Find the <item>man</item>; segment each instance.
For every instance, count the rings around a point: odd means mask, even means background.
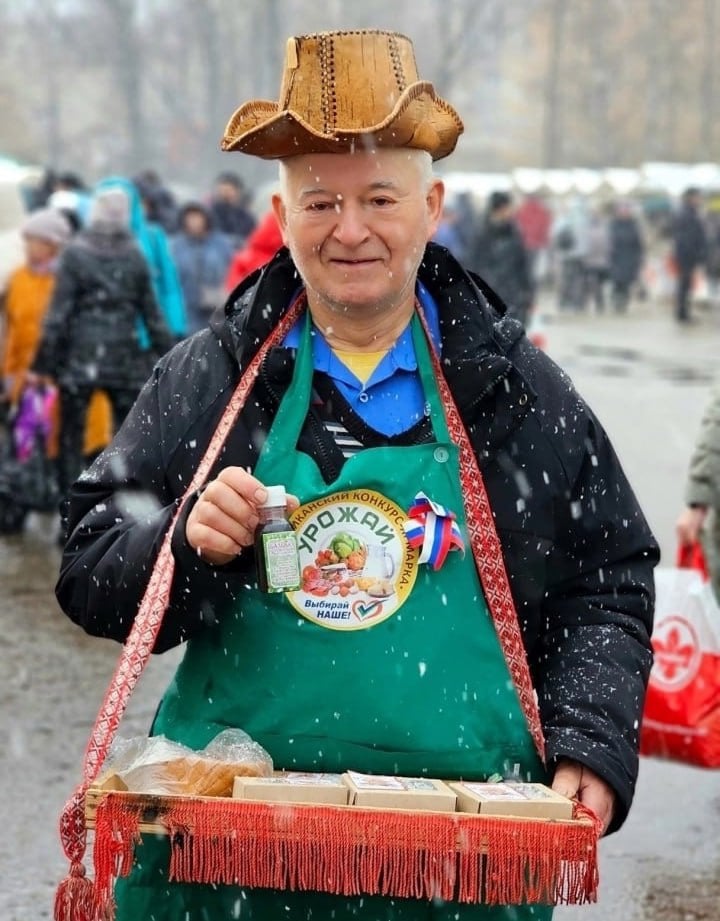
[[[630,806],[637,770],[637,732],[651,660],[652,572],[658,550],[603,431],[560,370],[532,347],[498,300],[431,239],[442,215],[443,185],[432,176],[431,162],[451,153],[463,126],[454,110],[417,77],[411,42],[391,32],[326,33],[289,40],[280,104],[251,102],[234,113],[223,148],[280,160],[280,192],[272,202],[287,247],[234,291],[221,326],[193,337],[160,362],[113,446],[76,485],[68,507],[72,529],[57,590],[63,609],[89,632],[124,640],[161,541],[238,382],[261,354],[257,378],[202,489],[187,500],[172,533],[175,573],[169,607],[155,645],[157,653],[187,639],[186,657],[160,707],[152,729],[200,749],[222,726],[238,725],[269,750],[278,768],[485,779],[494,771],[547,781],[595,810],[608,831],[620,827]],[[535,905],[509,909],[397,899],[167,884],[167,843],[146,839],[131,877],[118,885],[118,918],[383,919],[548,919],[552,909]],[[304,584],[298,592],[262,595],[254,586],[253,536],[267,484],[283,483],[293,498]],[[456,515],[467,549],[420,565],[397,528],[420,491]],[[348,580],[361,597],[325,604],[322,565],[343,553],[347,572],[362,572],[382,531],[384,575]],[[501,614],[479,586],[490,566],[501,583],[507,569],[516,613]],[[503,552],[493,543],[495,530],[467,529],[479,520],[484,483]],[[518,647],[501,646],[496,628],[517,636]]]
[[[549,245],[553,218],[551,210],[541,196],[534,191],[526,195],[517,210],[515,217],[517,225],[528,253],[532,280],[536,284],[542,283],[548,267],[543,264],[546,259]]]
[[[680,209],[675,217],[672,227],[674,254],[678,275],[677,279],[675,317],[678,322],[685,324],[693,321],[690,311],[690,294],[695,273],[698,267],[705,262],[707,255],[707,235],[700,215],[701,197],[699,189],[692,187],[685,190],[682,196]]]
[[[213,310],[223,305],[225,298],[224,280],[233,254],[233,248],[227,237],[215,230],[209,210],[200,202],[189,202],[179,211],[178,232],[170,241],[171,251],[183,292],[190,333],[205,327]]]
[[[526,325],[534,295],[534,285],[528,253],[515,220],[514,207],[511,195],[503,191],[494,191],[489,195],[486,211],[478,231],[470,256],[471,267],[487,282],[507,306],[510,315]]]
[[[241,178],[233,172],[223,172],[216,179],[210,205],[210,209],[215,228],[220,232],[226,235],[234,247],[238,248],[243,245],[255,226],[255,220],[247,205],[248,196]]]

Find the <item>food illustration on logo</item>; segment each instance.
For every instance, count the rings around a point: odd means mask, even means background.
[[[330,495],[302,506],[294,512],[291,519],[297,535],[302,578],[300,590],[286,593],[290,603],[304,616],[320,625],[334,629],[360,629],[380,622],[395,613],[409,594],[417,574],[417,552],[409,547],[402,526],[406,516],[400,507],[380,494],[369,490],[353,490]]]

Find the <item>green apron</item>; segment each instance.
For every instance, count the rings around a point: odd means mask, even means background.
[[[345,553],[358,544],[388,546],[395,552],[366,550],[335,567],[350,577],[365,555],[373,555],[374,576],[341,580],[336,593],[325,593],[312,563],[303,567],[307,591],[273,596],[249,588],[233,601],[216,626],[188,642],[185,656],[161,703],[152,731],[200,749],[227,726],[240,726],[269,751],[277,769],[360,772],[484,780],[493,772],[516,768],[525,779],[545,779],[485,602],[472,554],[452,551],[438,572],[417,563],[416,550],[398,556],[397,523],[419,490],[457,514],[461,530],[466,533],[457,448],[450,440],[424,334],[417,317],[413,318],[413,335],[419,370],[437,440],[422,445],[365,449],[347,460],[337,481],[327,485],[313,459],[296,446],[310,404],[313,371],[310,323],[307,317],[292,382],[281,404],[253,474],[264,483],[281,483],[302,502],[294,517],[304,564],[330,545]],[[198,921],[240,918],[294,921],[363,918],[369,921],[479,919],[548,921],[553,909],[544,906],[500,907],[433,903],[402,899],[333,896],[325,894],[166,883],[167,840],[145,836],[130,877],[117,883],[118,920]]]

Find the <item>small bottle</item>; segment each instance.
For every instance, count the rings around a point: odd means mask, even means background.
[[[258,584],[261,591],[271,593],[294,591],[300,589],[300,569],[296,533],[287,518],[285,486],[266,486],[267,494],[266,501],[260,509],[260,522],[255,533],[254,545],[256,560]]]

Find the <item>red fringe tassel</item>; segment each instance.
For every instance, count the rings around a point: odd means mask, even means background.
[[[86,876],[85,866],[80,862],[73,862],[68,876],[60,882],[57,888],[54,905],[54,921],[95,921],[96,915],[93,884]]]
[[[495,905],[546,904],[580,904],[596,901],[598,881],[597,846],[600,828],[592,813],[578,804],[574,822],[538,821],[444,813],[418,813],[243,802],[237,800],[148,797],[141,801],[129,794],[108,793],[97,806],[94,853],[95,873],[95,909],[100,918],[113,918],[112,889],[116,878],[130,873],[134,848],[150,807],[153,820],[172,837],[169,878],[175,882],[229,884],[251,887],[320,891],[345,895],[367,894]]]

